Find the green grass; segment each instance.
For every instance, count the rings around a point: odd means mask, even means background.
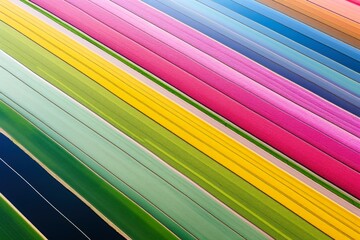
[[[0,196],[0,239],[3,240],[32,239],[31,240],[43,239],[43,237],[23,218],[9,203],[1,194]]]
[[[113,128],[96,117],[86,109],[76,104],[68,97],[60,93],[53,87],[31,73],[25,68],[0,51],[0,60],[2,67],[0,71],[0,82],[4,85],[2,89],[3,95],[2,99],[16,110],[21,115],[47,134],[59,144],[70,152],[86,165],[109,182],[113,186],[131,199],[153,216],[181,239],[190,239],[194,236],[198,238],[237,239],[239,233],[246,238],[263,239],[264,236],[235,215],[230,211],[200,190],[181,176],[176,174],[161,162],[124,136],[118,133]],[[165,197],[159,197],[159,193],[161,193]]]
[[[137,239],[175,239],[174,235],[126,197],[96,175],[87,168],[71,155],[2,102],[0,102],[0,128],[2,128],[53,172],[63,180],[91,204],[124,232],[132,238]],[[21,239],[30,239],[28,238],[18,238]]]
[[[320,231],[286,208],[248,183],[214,161],[204,154],[121,100],[72,67],[68,65],[17,32],[3,24],[0,24],[0,29],[3,34],[0,44],[2,49],[34,72],[75,99],[144,146],[191,179],[247,219],[274,237],[279,238],[285,236],[293,238],[308,238],[317,234],[321,238],[326,237]]]
[[[207,108],[203,106],[194,100],[183,94],[152,74],[133,63],[87,35],[70,25],[38,6],[26,0],[21,0],[21,1],[57,23],[68,30],[89,42],[110,55],[143,75],[181,99],[195,107],[212,118],[246,139],[253,143],[288,165],[320,185],[357,207],[360,208],[360,202],[340,189],[324,180],[295,162],[286,156],[279,152],[260,140],[251,135]]]

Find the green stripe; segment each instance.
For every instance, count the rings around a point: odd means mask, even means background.
[[[262,235],[222,205],[164,164],[148,152],[133,142],[87,110],[76,103],[43,80],[32,74],[26,69],[4,54],[0,52],[0,63],[6,70],[0,68],[3,95],[7,96],[11,105],[19,112],[88,166],[118,189],[137,203],[176,234],[182,239],[189,239],[193,236],[202,239],[214,238],[219,239],[239,239],[241,235],[248,239],[265,239]]]
[[[177,239],[170,232],[130,200],[92,172],[66,151],[58,145],[42,132],[36,128],[3,102],[0,100],[0,127],[30,152],[47,167],[64,181],[83,197],[100,212],[133,239]],[[14,238],[17,239],[33,239],[31,238]],[[3,218],[1,214],[0,222]]]
[[[0,194],[0,239],[4,240],[19,239],[32,239],[36,240],[39,239],[43,239],[41,235],[26,221],[23,218]]]

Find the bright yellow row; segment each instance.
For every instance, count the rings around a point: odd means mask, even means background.
[[[360,219],[356,216],[293,177],[226,135],[142,83],[80,44],[54,29],[30,14],[7,1],[0,1],[0,14],[1,20],[13,27],[57,56],[76,68],[125,101],[186,141],[238,175],[288,208],[330,236],[336,238],[359,238],[359,225]]]

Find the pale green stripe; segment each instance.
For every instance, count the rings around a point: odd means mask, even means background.
[[[234,239],[242,239],[241,235],[248,239],[263,239],[262,234],[246,224],[237,216],[199,189],[141,148],[88,111],[42,80],[16,63],[9,60],[5,55],[0,53],[1,65],[17,77],[16,78],[4,70],[0,69],[2,89],[6,102],[90,167],[113,185],[140,205],[181,238],[188,238],[192,235],[197,238]]]

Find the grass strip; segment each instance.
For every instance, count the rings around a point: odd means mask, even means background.
[[[0,239],[4,240],[19,239],[30,239],[35,240],[40,239],[44,239],[36,229],[32,226],[30,224],[11,204],[0,192]]]
[[[240,236],[247,238],[260,239],[264,237],[229,210],[157,159],[109,125],[86,109],[74,103],[74,101],[37,76],[2,52],[0,52],[1,57],[0,80],[4,86],[3,91],[3,99],[24,117],[37,126],[62,146],[97,173],[144,209],[181,239],[198,238],[236,239]],[[158,192],[162,192],[162,196],[160,198]]]
[[[94,173],[81,163],[69,153],[58,145],[51,139],[23,118],[11,108],[7,106],[4,102],[0,101],[0,127],[38,159],[50,170],[69,185],[73,189],[114,224],[129,236],[134,239],[176,239],[174,235],[142,209]],[[29,238],[18,238],[21,239],[31,239]]]

